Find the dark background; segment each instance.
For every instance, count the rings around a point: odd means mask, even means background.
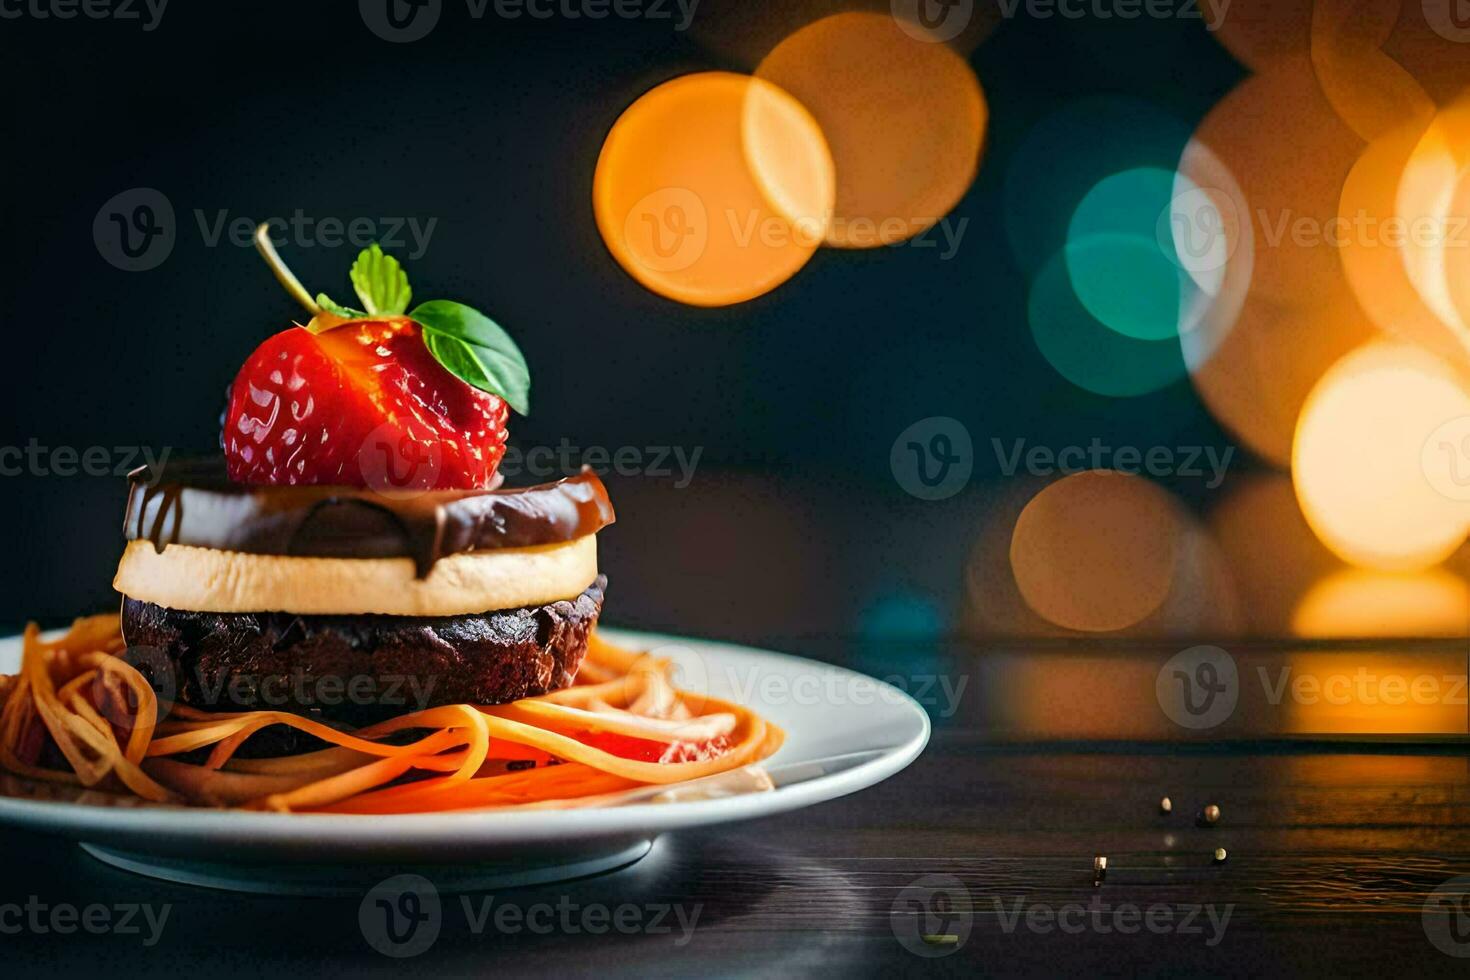
[[[709,906],[698,941],[682,951],[661,937],[481,937],[450,927],[430,958],[388,962],[361,942],[355,900],[282,901],[164,885],[101,866],[67,842],[19,832],[7,835],[5,900],[175,902],[166,941],[150,951],[106,937],[5,936],[7,961],[33,973],[261,973],[263,965],[308,975],[638,972],[653,975],[807,972],[1074,975],[1270,974],[1463,975],[1463,966],[1426,942],[1425,896],[1469,867],[1470,781],[1461,747],[1254,742],[1300,722],[1293,704],[1243,712],[1215,746],[1148,742],[1179,735],[1154,706],[1158,650],[988,655],[937,638],[964,624],[967,560],[995,498],[1037,483],[1000,480],[990,438],[1040,445],[1228,445],[1185,381],[1139,399],[1104,399],[1071,386],[1040,357],[1025,323],[1026,279],[1006,243],[1004,186],[1010,163],[1035,122],[1090,95],[1132,95],[1171,112],[1186,131],[1245,74],[1197,20],[1016,19],[1004,23],[971,55],[991,116],[979,179],[951,217],[970,221],[957,256],[942,262],[935,250],[822,251],[791,281],[758,300],[723,310],[688,309],[648,293],[612,262],[594,228],[589,190],[601,139],[625,106],[658,82],[695,69],[748,69],[740,24],[787,1],[703,0],[694,18],[734,30],[734,39],[674,32],[669,21],[475,21],[453,0],[428,39],[392,46],[367,31],[352,0],[172,0],[157,31],[118,21],[0,19],[0,79],[5,85],[2,291],[6,321],[0,445],[215,448],[224,389],[251,348],[301,314],[248,247],[205,245],[194,215],[438,218],[427,254],[407,264],[417,296],[461,299],[487,311],[515,335],[533,368],[534,416],[511,423],[517,444],[704,447],[695,481],[608,476],[621,519],[600,538],[611,622],[755,642],[888,674],[884,659],[915,652],[910,674],[975,680],[955,717],[936,712],[935,740],[909,771],[860,795],[777,820],[670,836],[656,856],[621,874],[512,894],[511,901],[699,901]],[[125,487],[118,477],[0,477],[8,547],[0,564],[0,629],[110,607]],[[1216,949],[1185,936],[1046,935],[1001,930],[988,899],[1023,894],[1039,902],[1239,903],[1227,940]],[[902,888],[936,871],[961,877],[978,903],[973,937],[959,956],[920,963],[894,941],[888,915]],[[936,414],[957,417],[974,437],[976,478],[962,494],[934,503],[908,496],[890,472],[889,447],[906,426]],[[91,227],[104,201],[134,187],[158,188],[174,205],[178,240],[166,261],[149,272],[123,273],[101,258]],[[355,247],[282,249],[306,284],[344,299]],[[1277,647],[1254,651],[1257,663],[1352,673],[1368,655],[1352,645],[1325,665]],[[1394,669],[1451,669],[1464,660],[1460,639]],[[1209,800],[1224,807],[1219,829],[1192,828],[1189,812]],[[1219,501],[1195,479],[1171,487],[1206,512]],[[867,641],[912,633],[934,640],[930,659],[900,644]],[[1092,855],[1113,855],[1107,887],[1092,886]],[[1240,448],[1225,486],[1253,478]],[[1058,168],[1107,146],[1065,147]],[[1216,843],[1231,852],[1224,868],[1200,864]],[[844,5],[789,0],[817,15]],[[1172,820],[1157,813],[1162,794],[1176,800]]]
[[[688,33],[669,20],[472,20],[461,0],[447,0],[438,28],[418,43],[388,44],[366,29],[354,2],[171,2],[155,31],[120,20],[0,19],[0,75],[6,98],[3,282],[7,351],[0,446],[170,446],[175,453],[215,449],[224,389],[253,346],[301,314],[250,248],[206,243],[198,219],[283,216],[438,218],[426,255],[406,262],[417,296],[461,299],[487,311],[519,340],[533,371],[534,416],[511,421],[516,444],[703,447],[694,483],[678,490],[672,478],[608,476],[621,521],[602,537],[611,622],[751,640],[889,630],[949,631],[961,616],[964,562],[981,499],[974,490],[933,504],[907,496],[889,472],[889,448],[899,431],[924,416],[953,415],[973,434],[977,480],[998,473],[990,438],[1041,444],[1227,445],[1185,380],[1139,399],[1104,399],[1071,386],[1041,358],[1025,325],[1026,281],[1005,243],[1002,193],[1009,160],[1034,122],[1080,98],[1105,92],[1139,97],[1171,112],[1187,129],[1245,74],[1197,20],[1006,20],[971,56],[991,113],[979,178],[950,219],[969,218],[957,255],[945,262],[937,249],[821,250],[793,280],[755,301],[715,311],[685,307],[644,291],[611,260],[594,227],[589,188],[602,137],[623,109],[652,85],[694,69],[752,70],[729,42],[776,5],[702,3]],[[125,484],[114,477],[24,475],[0,479],[10,547],[0,569],[0,624],[51,623],[110,605]],[[136,186],[160,189],[176,210],[174,251],[153,271],[124,273],[104,261],[92,236],[93,217],[111,196]],[[355,246],[281,249],[309,288],[344,295]]]

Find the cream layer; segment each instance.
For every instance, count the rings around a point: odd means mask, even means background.
[[[407,558],[362,559],[299,557],[254,554],[172,544],[159,553],[149,540],[134,540],[128,544],[114,580],[114,588],[127,596],[175,609],[211,612],[286,612],[302,614],[378,614],[408,616],[454,616],[543,604],[580,595],[598,576],[595,534],[555,544],[454,554],[437,561],[426,578],[416,578],[413,561]]]

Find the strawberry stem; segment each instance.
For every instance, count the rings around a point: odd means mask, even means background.
[[[270,238],[270,229],[268,221],[257,226],[254,238],[256,248],[267,263],[278,281],[286,290],[295,299],[314,316],[321,313],[322,309],[298,279],[285,264],[278,254]]]

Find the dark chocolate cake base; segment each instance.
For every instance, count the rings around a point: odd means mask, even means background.
[[[125,596],[121,625],[130,657],[164,698],[206,711],[282,710],[360,725],[444,704],[500,704],[570,686],[586,652],[588,636],[601,611],[606,578],[600,575],[580,596],[539,606],[448,617],[406,617],[375,615],[298,615],[286,613],[210,613],[170,609]]]

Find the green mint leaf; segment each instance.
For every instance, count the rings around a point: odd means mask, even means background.
[[[412,296],[406,273],[396,259],[384,253],[378,244],[374,243],[359,254],[350,271],[350,277],[355,291],[369,315],[395,315],[404,313]]]
[[[421,304],[407,315],[421,326],[425,345],[434,357],[450,372],[472,386],[499,396],[520,415],[529,415],[530,377],[524,357],[514,342],[499,325],[483,314],[465,305],[451,301],[435,300]]]
[[[364,318],[369,315],[365,312],[342,306],[333,301],[323,293],[319,293],[316,297],[316,302],[323,310],[345,318],[352,319]]]

